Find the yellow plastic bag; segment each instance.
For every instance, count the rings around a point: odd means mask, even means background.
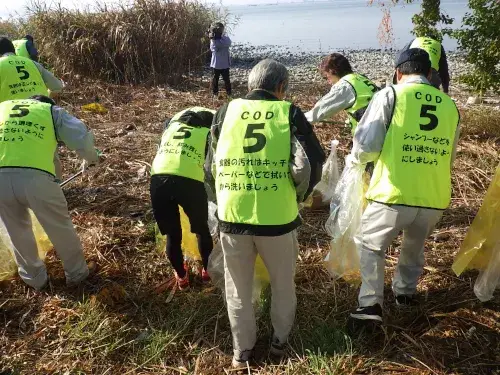
[[[87,104],[82,106],[82,110],[87,112],[91,112],[99,114],[106,114],[108,111],[104,106],[98,103],[94,102],[94,103]]]
[[[183,251],[185,257],[196,261],[201,259],[200,254],[198,247],[197,236],[191,232],[190,222],[187,216],[181,206],[179,206],[180,215],[182,232],[182,240],[181,247]],[[166,246],[166,236],[161,234],[157,225],[155,225],[156,241],[156,249],[159,254],[165,252]]]
[[[0,281],[12,277],[17,271],[17,266],[13,254],[13,245],[5,226],[5,225],[0,218]],[[51,250],[53,246],[45,232],[32,211],[30,209],[30,213],[32,224],[32,228],[37,244],[39,255],[42,260],[44,260],[47,253]]]
[[[473,269],[484,270],[492,257],[493,250],[500,239],[500,164],[499,164],[492,182],[485,196],[483,203],[470,227],[452,266],[453,271],[459,276],[465,269]]]

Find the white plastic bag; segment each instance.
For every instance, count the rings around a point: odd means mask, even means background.
[[[360,229],[365,200],[364,195],[365,188],[364,175],[365,166],[357,164],[349,163],[346,159],[346,165],[339,180],[332,199],[330,207],[330,216],[326,223],[326,230],[332,237],[330,251],[324,260],[326,268],[334,279],[344,278],[347,282],[358,284],[360,279],[359,272],[359,255],[355,241],[355,237]]]
[[[334,194],[339,178],[339,170],[337,152],[338,140],[331,140],[331,150],[328,158],[323,166],[322,171],[322,178],[320,182],[315,186],[312,194],[314,202],[315,201],[314,197],[319,195],[320,199],[321,205],[325,206],[329,204]]]
[[[486,267],[482,270],[481,270],[477,279],[474,286],[474,292],[476,296],[480,301],[485,302],[493,298],[494,293],[496,288],[500,288],[500,241],[498,241],[493,249],[491,253],[491,257],[487,263]]]
[[[218,238],[218,220],[216,216],[217,209],[217,205],[209,200],[208,205],[208,224],[210,232],[214,240],[217,242]]]

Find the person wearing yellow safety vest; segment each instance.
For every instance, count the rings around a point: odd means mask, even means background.
[[[30,35],[26,35],[23,39],[17,40],[12,41],[15,48],[16,55],[24,57],[29,58],[35,61],[38,61],[38,52],[34,44],[34,38]]]
[[[84,159],[84,166],[98,163],[99,159],[94,146],[93,136],[82,122],[54,104],[51,98],[43,96],[35,96],[30,99],[5,101],[0,104],[0,215],[14,246],[14,253],[20,276],[25,283],[38,290],[42,289],[48,284],[48,276],[44,262],[39,258],[36,241],[31,227],[30,215],[28,209],[32,210],[54,246],[58,256],[62,260],[67,285],[75,285],[80,283],[96,270],[97,265],[93,262],[86,263],[81,244],[73,226],[62,189],[55,181],[55,171],[53,157],[58,141],[62,142]]]
[[[64,84],[40,64],[30,60],[29,56],[25,57],[20,55],[15,55],[15,51],[13,43],[6,38],[0,38],[0,102],[7,100],[20,99],[26,99],[34,95],[47,95],[49,91],[53,93],[61,92]],[[62,173],[60,161],[56,150],[54,157],[54,162],[56,169],[57,180],[60,181]],[[27,34],[26,38],[30,37]]]
[[[63,90],[63,83],[40,64],[26,57],[16,56],[14,47],[12,43],[9,39],[2,37],[0,40],[0,102],[7,100],[24,99],[34,95],[48,95],[48,91],[57,93]]]
[[[429,55],[431,63],[431,76],[429,82],[435,87],[439,89],[441,84],[445,93],[449,92],[450,77],[449,72],[447,58],[444,48],[440,42],[435,38],[428,36],[423,37],[417,37],[405,46],[402,50],[403,52],[411,48],[420,48],[426,51]]]
[[[402,53],[396,64],[397,85],[386,88],[375,95],[355,133],[353,149],[348,159],[350,163],[361,164],[376,161],[375,167],[366,196],[370,203],[363,214],[360,233],[355,238],[359,251],[362,283],[358,298],[359,306],[351,315],[350,325],[353,329],[368,322],[382,322],[382,312],[384,284],[385,251],[402,230],[403,236],[399,259],[392,283],[392,288],[397,306],[412,306],[418,303],[415,296],[418,280],[424,267],[424,243],[440,219],[451,200],[451,172],[459,136],[459,112],[454,102],[450,97],[429,84],[430,64],[428,54],[424,50],[411,48]]]
[[[246,368],[247,362],[251,360],[256,339],[256,325],[252,301],[252,290],[255,260],[257,253],[261,256],[270,276],[272,296],[271,316],[274,332],[270,353],[281,357],[284,353],[285,345],[294,321],[296,302],[294,277],[298,248],[296,230],[301,223],[297,204],[303,202],[321,177],[321,166],[325,159],[325,154],[310,125],[299,108],[284,100],[287,91],[289,76],[285,66],[268,58],[258,63],[249,74],[248,83],[249,93],[245,98],[234,100],[220,108],[215,116],[211,132],[211,145],[205,166],[207,181],[216,195],[221,243],[224,255],[225,275],[225,291],[228,313],[232,331],[234,355],[232,363],[234,368]]]
[[[152,164],[150,192],[154,216],[161,233],[167,236],[166,254],[175,271],[175,277],[180,290],[186,289],[190,286],[188,269],[185,265],[181,247],[182,239],[182,232],[179,208],[181,206],[189,219],[192,233],[196,233],[203,266],[200,270],[200,275],[203,282],[208,282],[210,278],[207,272],[208,260],[213,247],[213,243],[208,224],[208,201],[204,183],[204,171],[203,167],[207,148],[207,140],[210,128],[215,111],[201,107],[192,107],[178,113],[166,124],[156,156]]]
[[[358,73],[355,73],[346,57],[338,53],[333,53],[322,60],[319,69],[321,74],[332,86],[330,92],[321,98],[310,111],[306,112],[306,119],[310,122],[317,122],[328,118],[345,109],[349,117],[349,124],[350,125],[353,135],[358,122],[361,118],[375,92],[379,90],[377,86],[368,78]]]

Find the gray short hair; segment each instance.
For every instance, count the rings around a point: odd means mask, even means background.
[[[272,59],[264,59],[257,64],[251,71],[248,78],[248,87],[249,91],[260,89],[272,92],[278,91],[279,86],[283,84],[283,90],[287,92],[289,79],[289,74],[287,68],[282,64]]]

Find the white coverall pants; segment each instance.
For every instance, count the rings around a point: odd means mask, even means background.
[[[275,335],[281,343],[286,343],[294,321],[297,302],[296,298],[294,276],[295,278],[296,261],[299,251],[296,230],[283,235],[272,237],[262,236],[238,235],[223,233],[219,234],[224,255],[225,273],[225,290],[227,302],[227,307],[233,338],[234,357],[240,358],[243,352],[253,349],[257,338],[257,330],[254,309],[252,299],[254,268],[257,254],[260,255],[269,273],[272,294],[271,311],[271,319]]]
[[[14,246],[14,253],[20,277],[29,285],[37,289],[43,287],[47,280],[47,274],[45,264],[39,257],[36,241],[33,233],[31,220],[28,208],[32,210],[54,246],[59,257],[62,261],[67,283],[77,283],[85,279],[89,272],[80,241],[73,226],[67,207],[67,203],[61,188],[50,175],[42,171],[19,168],[2,168],[0,172],[0,215],[5,225]]]
[[[443,210],[438,210],[397,205],[386,205],[372,201],[365,211],[362,218],[360,233],[355,238],[360,254],[360,267],[362,283],[358,299],[360,308],[378,304],[383,305],[384,280],[385,268],[385,252],[388,247],[401,231],[403,231],[403,240],[398,262],[393,279],[392,288],[395,295],[413,295],[416,291],[418,279],[423,271],[424,263],[424,243],[443,214]]]

